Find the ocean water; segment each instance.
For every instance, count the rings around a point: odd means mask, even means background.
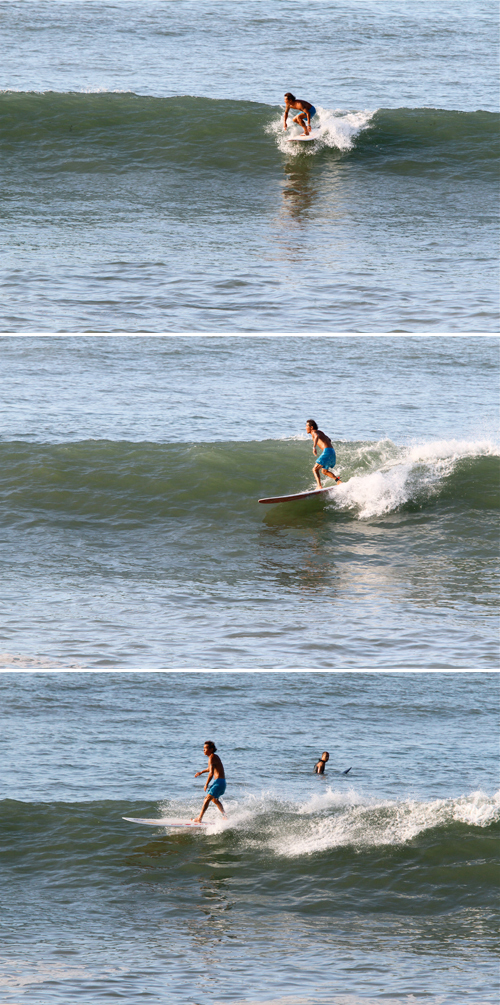
[[[493,669],[498,667],[498,509],[499,503],[498,338],[485,336],[224,337],[206,336],[5,336],[0,342],[2,385],[0,457],[0,560],[2,570],[0,660],[2,666],[98,669]],[[261,506],[257,499],[314,488],[312,443],[304,424],[311,416],[333,439],[341,483],[324,499],[274,506]]]
[[[400,0],[237,0],[161,0],[70,0],[0,3],[3,47],[0,81],[0,128],[3,247],[0,328],[6,332],[410,332],[496,332],[498,328],[498,10],[496,0],[420,0],[416,5]],[[315,144],[290,144],[282,128],[283,92],[289,90],[315,103],[321,135]]]
[[[2,776],[0,864],[2,879],[0,998],[2,1005],[114,1002],[207,1005],[491,1005],[498,1000],[498,676],[493,673],[376,674],[357,673],[3,673],[0,677],[2,721]],[[176,831],[127,823],[122,816],[194,816],[203,798],[203,740],[214,737],[226,770],[225,821],[212,807],[204,831]],[[331,752],[325,776],[314,776],[311,768],[325,747]]]
[[[0,177],[2,196],[0,467],[1,900],[0,1005],[59,1005],[117,1001],[180,1005],[490,1005],[498,1000],[498,486],[498,157],[497,6],[495,2],[349,2],[126,0],[0,2],[3,47],[0,80]],[[204,831],[174,832],[127,823],[122,817],[193,816],[202,803],[203,740],[214,738],[227,771],[226,821],[209,810]],[[257,498],[311,488],[313,455],[303,425],[311,415],[333,439],[342,483],[326,501],[264,508]],[[283,92],[289,89],[317,105],[321,139],[304,149],[286,142],[281,126]],[[325,746],[331,757],[324,779],[311,772]]]

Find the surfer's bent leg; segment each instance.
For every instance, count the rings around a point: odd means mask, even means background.
[[[339,479],[332,473],[329,471],[336,465],[336,455],[333,447],[327,447],[322,452],[313,468],[314,475],[319,488],[323,488],[319,476],[320,471],[338,481]]]
[[[218,798],[218,796],[223,795],[226,788],[226,783],[224,778],[218,778],[212,782],[208,789],[206,797],[200,814],[193,822],[197,823],[201,823],[203,817],[210,802],[213,801],[223,815],[225,816],[225,812],[221,802]]]
[[[306,113],[303,112],[295,117],[294,117],[293,121],[295,122],[303,128],[306,135],[308,135],[308,131],[306,123],[307,117]]]
[[[225,815],[224,807],[218,798],[224,794],[226,787],[226,783],[224,778],[218,778],[210,785],[209,790],[214,803],[222,814],[224,817]]]

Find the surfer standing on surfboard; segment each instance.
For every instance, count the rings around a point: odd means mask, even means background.
[[[313,446],[313,454],[317,457],[317,448],[320,447],[321,451],[316,463],[313,467],[313,473],[319,489],[323,488],[320,478],[320,471],[332,478],[338,483],[342,480],[331,471],[336,463],[336,455],[330,439],[326,434],[318,429],[317,423],[310,418],[306,423],[306,432],[312,436]]]
[[[292,120],[303,128],[305,135],[309,135],[311,131],[311,120],[316,113],[315,107],[307,101],[301,99],[297,99],[290,91],[284,94],[286,104],[284,116],[284,129],[287,130],[287,121],[290,108],[299,110],[300,114],[294,117]]]
[[[193,819],[193,823],[201,823],[203,817],[207,809],[210,802],[213,801],[224,817],[226,815],[222,804],[218,798],[225,793],[226,785],[224,768],[220,758],[216,753],[216,745],[211,741],[206,741],[204,745],[204,753],[209,759],[207,768],[195,773],[195,778],[207,772],[208,776],[205,786],[205,791],[208,793],[203,804],[202,809],[198,817]]]

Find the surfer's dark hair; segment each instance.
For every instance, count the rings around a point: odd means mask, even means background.
[[[296,100],[295,96],[290,92],[286,92],[284,96],[291,101],[295,102]]]
[[[318,430],[318,427],[316,422],[312,419],[308,419],[305,423],[313,427],[314,430]]]
[[[216,752],[217,749],[213,741],[205,741],[204,746],[208,746],[210,748],[212,752]]]

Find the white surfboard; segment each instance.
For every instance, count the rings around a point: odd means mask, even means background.
[[[288,141],[292,142],[296,142],[313,141],[318,139],[321,134],[321,130],[318,128],[310,130],[312,131],[307,135],[303,133],[298,135],[287,137]]]
[[[259,503],[267,504],[276,503],[285,503],[291,501],[304,499],[326,495],[331,492],[335,485],[330,486],[332,487],[313,490],[284,496],[263,498],[259,499]]]
[[[122,817],[126,821],[149,826],[159,826],[176,828],[181,827],[187,827],[196,828],[206,826],[206,822],[196,823],[192,821],[188,821],[177,818],[134,818]]]

